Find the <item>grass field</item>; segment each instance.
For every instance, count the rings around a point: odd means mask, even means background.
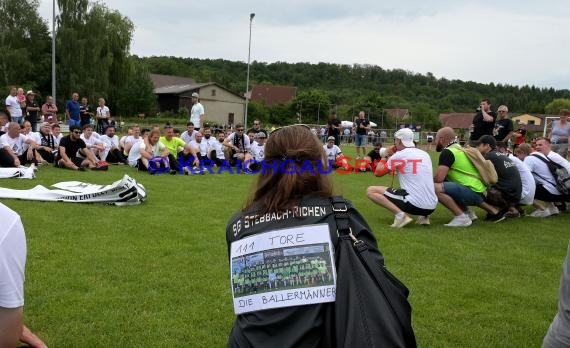
[[[153,176],[122,166],[114,166],[107,172],[77,173],[50,167],[41,169],[35,180],[4,179],[0,184],[4,187],[27,189],[40,184],[47,186],[59,181],[78,180],[108,185],[127,173],[146,187],[149,199],[140,206],[127,207],[5,200],[1,201],[23,217],[28,240],[25,321],[51,347],[224,347],[234,317],[231,301],[225,232],[226,223],[231,214],[240,208],[255,179],[254,175]],[[339,191],[354,202],[373,228],[389,268],[410,288],[414,327],[419,345],[423,347],[538,347],[556,311],[560,272],[569,238],[567,214],[544,219],[527,217],[505,221],[499,224],[477,221],[469,228],[452,229],[441,226],[453,217],[442,206],[433,214],[431,227],[410,225],[402,229],[390,229],[393,216],[369,201],[365,195],[366,186],[377,184],[389,185],[389,177],[377,178],[368,174],[334,175]],[[354,148],[346,148],[345,152],[352,156]],[[484,217],[483,211],[476,209],[480,217]]]

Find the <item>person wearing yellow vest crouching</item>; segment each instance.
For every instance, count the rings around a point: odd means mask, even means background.
[[[485,184],[479,178],[479,173],[467,156],[458,143],[456,135],[453,129],[449,127],[445,127],[438,130],[435,140],[436,146],[436,151],[441,152],[437,169],[434,180],[435,184],[435,190],[439,201],[454,214],[454,218],[444,226],[457,227],[463,227],[470,226],[477,217],[475,213],[467,208],[469,206],[478,206],[488,212],[488,219],[495,222],[501,221],[505,219],[506,210],[500,210],[484,201],[486,188]]]

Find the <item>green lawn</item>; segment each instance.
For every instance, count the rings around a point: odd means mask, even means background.
[[[114,166],[107,172],[76,173],[50,167],[41,169],[36,180],[3,179],[1,186],[21,189],[71,180],[108,184],[128,173],[146,187],[149,199],[140,206],[126,207],[6,200],[1,201],[21,214],[26,228],[28,243],[25,322],[52,347],[224,347],[233,319],[224,227],[231,214],[240,208],[256,176],[251,175],[153,176],[122,166]],[[433,215],[431,227],[410,225],[402,229],[390,229],[393,217],[386,211],[372,204],[365,196],[366,187],[373,184],[389,185],[389,177],[376,178],[368,174],[334,175],[338,189],[358,207],[373,228],[390,269],[410,288],[414,325],[419,345],[423,347],[538,347],[557,308],[559,277],[569,237],[566,226],[570,221],[568,214],[544,219],[527,217],[495,224],[479,221],[469,228],[453,229],[441,226],[452,218],[451,214],[441,206]],[[347,147],[344,151],[352,156],[355,148]],[[478,215],[484,218],[483,212],[477,208]]]

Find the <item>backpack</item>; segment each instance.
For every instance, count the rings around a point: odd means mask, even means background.
[[[555,179],[555,183],[549,182],[554,185],[559,192],[564,195],[570,195],[570,174],[566,168],[555,162],[551,160],[547,157],[536,154],[531,154],[531,156],[538,158],[546,164],[549,170]]]
[[[495,168],[492,162],[485,159],[481,153],[474,147],[467,146],[461,149],[467,156],[470,161],[474,166],[479,173],[479,177],[476,178],[480,179],[486,186],[489,186],[498,183],[498,176]]]

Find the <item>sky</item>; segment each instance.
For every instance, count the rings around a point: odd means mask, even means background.
[[[251,61],[268,62],[297,62],[376,65],[386,69],[401,69],[423,74],[430,72],[437,77],[479,82],[570,89],[570,0],[556,0],[531,1],[525,0],[480,0],[462,1],[440,0],[288,0],[284,1],[234,0],[191,1],[183,0],[103,0],[109,9],[116,10],[133,21],[135,30],[130,53],[140,56],[169,56],[218,59],[247,62],[250,21],[250,13],[256,13],[252,22],[251,45]],[[40,0],[40,15],[50,23],[52,18],[52,0]]]

